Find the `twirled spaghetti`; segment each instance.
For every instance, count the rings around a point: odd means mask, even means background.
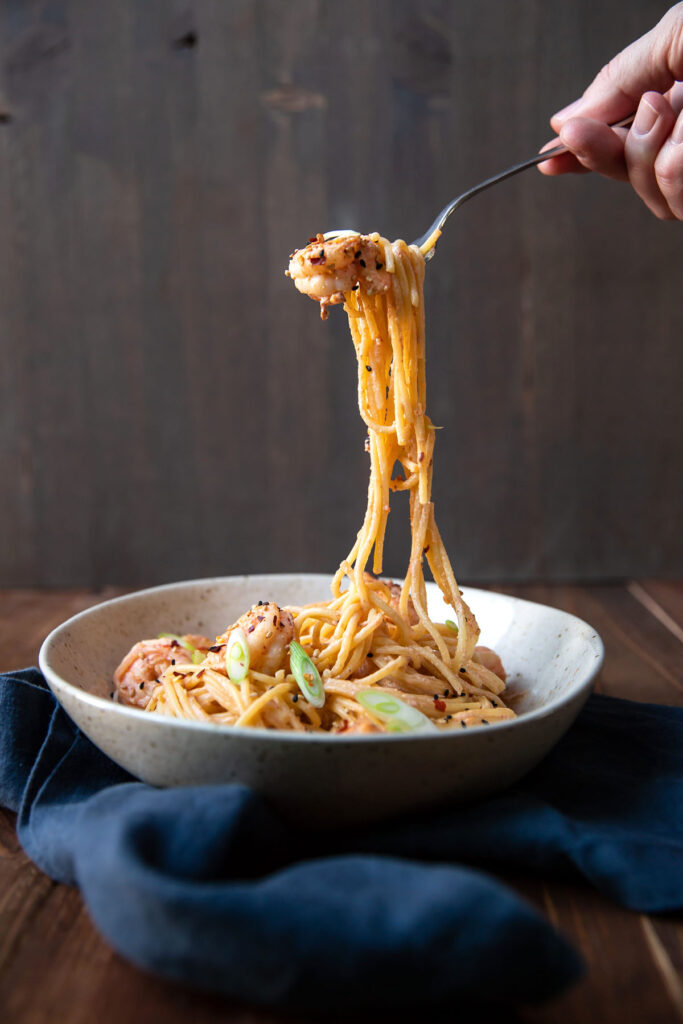
[[[369,433],[370,477],[366,515],[353,547],[333,579],[331,600],[301,607],[281,608],[262,601],[210,645],[208,638],[165,638],[139,643],[120,666],[115,679],[121,697],[160,714],[232,725],[335,732],[402,731],[424,728],[461,728],[514,716],[503,700],[505,673],[495,652],[477,646],[479,628],[459,589],[435,521],[431,495],[435,428],[426,414],[424,293],[424,253],[402,241],[391,243],[376,234],[365,236],[350,232],[328,240],[320,235],[292,256],[289,271],[298,289],[320,302],[323,318],[330,304],[344,302],[358,361],[358,406]],[[410,505],[411,549],[408,569],[402,587],[380,578],[391,492],[408,491]],[[454,620],[436,624],[429,618],[423,566],[425,558],[446,603],[453,609]]]

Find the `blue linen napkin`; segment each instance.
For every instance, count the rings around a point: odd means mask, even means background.
[[[683,710],[593,696],[571,731],[539,768],[506,793],[468,807],[451,807],[374,827],[336,833],[305,832],[288,824],[253,791],[234,785],[158,790],[135,781],[94,747],[58,707],[37,669],[0,676],[0,803],[18,812],[18,835],[29,856],[53,878],[79,884],[95,922],[115,948],[138,965],[174,979],[253,1002],[308,1009],[437,1007],[461,998],[506,1004],[549,998],[581,974],[580,958],[545,920],[496,880],[453,861],[533,869],[536,874],[579,872],[627,907],[649,911],[683,906],[680,866],[683,861]]]

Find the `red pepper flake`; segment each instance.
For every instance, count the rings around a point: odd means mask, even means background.
[[[317,241],[317,236],[313,236],[309,238],[308,241],[309,244],[314,242]]]
[[[446,712],[446,705],[445,701],[441,700],[435,700],[434,703],[435,709],[442,712]]]
[[[253,624],[248,628],[247,632],[250,633],[251,633],[255,630],[256,626],[257,625]]]

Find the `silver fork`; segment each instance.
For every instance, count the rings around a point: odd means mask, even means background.
[[[446,221],[455,210],[468,200],[489,188],[525,170],[554,157],[566,152],[567,148],[563,143],[549,150],[546,150],[523,162],[512,166],[501,172],[477,184],[451,201],[440,213],[424,235],[415,240],[412,244],[418,247],[423,246],[437,231],[440,233]],[[634,113],[621,120],[610,124],[611,128],[629,128],[636,117]],[[360,233],[351,229],[341,229],[326,232],[324,236],[325,240],[349,234]],[[424,255],[425,260],[431,259],[436,251],[436,242]]]
[[[510,167],[502,172],[477,184],[451,201],[440,213],[424,235],[417,239],[411,244],[420,247],[425,244],[436,232],[440,232],[446,221],[455,210],[468,200],[496,184],[542,162],[567,151],[567,147],[561,144],[551,149],[544,151],[521,163]],[[632,114],[627,117],[608,126],[612,128],[628,128],[633,122],[636,114]],[[431,259],[435,253],[436,243],[424,254],[426,260]]]

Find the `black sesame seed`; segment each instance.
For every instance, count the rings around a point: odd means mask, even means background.
[[[433,695],[433,699],[436,701],[440,699],[440,695],[437,693]]]
[[[139,688],[141,691],[144,687],[144,682],[140,682],[139,684]]]
[[[464,667],[462,667],[458,670],[462,673],[464,673],[466,672],[466,668]]]
[[[467,728],[467,725],[465,721],[461,720],[460,724],[462,728]]]
[[[488,720],[483,719],[481,720],[482,724],[489,724]]]
[[[360,259],[359,262],[361,267],[365,268],[366,266],[366,262],[362,259]]]
[[[370,365],[366,364],[366,367],[365,367],[368,372],[372,372],[372,368]]]
[[[444,689],[443,695],[444,697],[448,697],[451,696],[450,692],[447,688],[445,691]]]
[[[292,697],[292,701],[296,703],[298,700],[299,699],[298,694],[293,694]]]

